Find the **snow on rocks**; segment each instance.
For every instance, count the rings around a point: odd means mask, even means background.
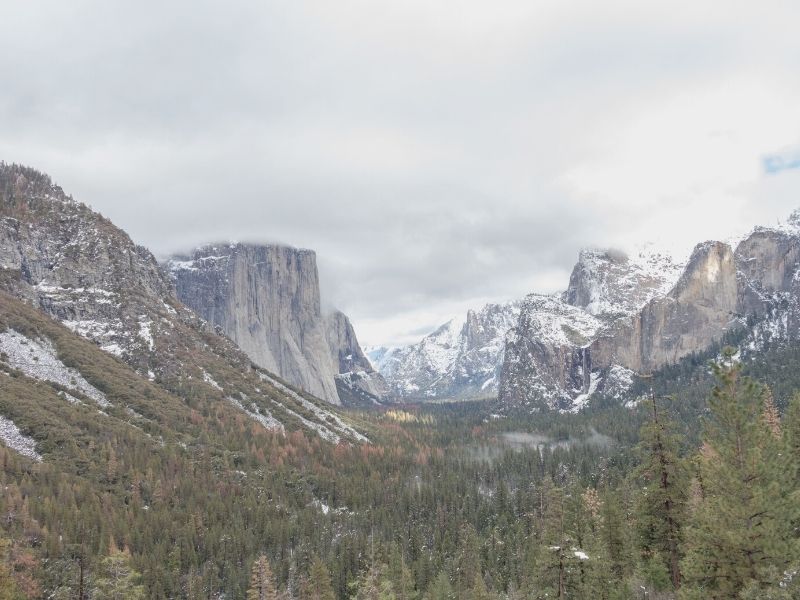
[[[286,407],[283,408],[298,418],[308,427],[314,430],[323,438],[337,444],[340,440],[339,433],[363,443],[370,443],[368,438],[347,424],[335,414],[320,407],[309,401],[285,385],[265,373],[259,372],[260,378],[293,399],[305,409],[311,412],[317,419],[328,424],[330,428],[320,424],[312,422]]]
[[[35,441],[31,438],[22,434],[14,422],[4,416],[0,416],[0,438],[6,446],[14,450],[25,457],[32,459],[38,462],[42,462],[42,457],[35,449]]]
[[[216,389],[222,391],[223,389],[220,384],[216,382],[211,375],[204,370],[202,372],[204,382],[210,385]]]
[[[116,341],[124,330],[126,329],[121,320],[117,319],[109,321],[89,319],[83,319],[79,320],[66,320],[61,322],[72,331],[83,337],[93,340],[99,344],[102,350],[118,357],[122,356],[126,350]]]
[[[631,256],[617,250],[582,249],[571,276],[568,290],[562,295],[565,301],[583,308],[592,315],[610,317],[629,316],[634,314],[653,298],[667,294],[677,282],[686,266],[669,255],[641,250]]]
[[[152,352],[154,349],[154,340],[152,332],[152,321],[147,319],[145,315],[141,315],[139,323],[139,331],[138,335],[147,345],[148,349]]]
[[[0,352],[10,366],[21,371],[26,375],[38,380],[52,382],[82,394],[93,400],[101,407],[106,407],[110,405],[104,394],[85,380],[77,370],[66,366],[57,356],[56,351],[51,342],[43,339],[33,340],[13,330],[8,330],[0,334]]]
[[[499,371],[502,364],[505,347],[505,335],[516,323],[519,316],[521,303],[517,301],[497,304],[491,303],[445,323],[417,343],[402,347],[373,347],[364,349],[374,367],[382,374],[396,396],[408,398],[441,398],[486,396],[496,391]]]
[[[600,373],[591,373],[590,378],[590,382],[588,390],[584,393],[580,394],[573,399],[572,405],[568,412],[576,413],[586,406],[593,395],[597,390],[600,379]]]
[[[273,430],[277,430],[284,432],[284,425],[274,417],[272,415],[268,410],[260,408],[254,403],[251,404],[251,410],[247,409],[242,403],[242,402],[232,397],[228,397],[227,400],[232,404],[241,410],[251,418],[261,424],[266,429]]]

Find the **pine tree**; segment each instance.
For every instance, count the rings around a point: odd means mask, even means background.
[[[782,433],[781,430],[781,422],[779,414],[774,402],[772,393],[769,387],[764,386],[763,399],[763,409],[762,416],[767,427],[768,427],[775,437],[780,437]]]
[[[7,559],[11,543],[4,539],[0,539],[0,600],[14,600],[19,597],[17,587],[13,577],[11,568],[9,567]]]
[[[764,390],[750,379],[742,376],[740,365],[731,361],[732,352],[726,349],[727,364],[713,366],[718,381],[709,402],[713,417],[705,426],[704,443],[705,451],[698,461],[703,492],[685,535],[685,557],[682,564],[686,584],[681,592],[683,598],[727,599],[736,597],[743,589],[765,591],[777,584],[775,573],[783,573],[798,557],[798,548],[792,526],[798,515],[798,504],[794,493],[796,466],[782,438],[776,437],[764,416]]]
[[[309,600],[336,600],[336,596],[333,587],[329,570],[323,561],[319,557],[313,556],[308,578],[305,580],[301,590],[302,598]]]
[[[356,583],[354,592],[351,596],[351,600],[397,600],[397,596],[393,588],[388,572],[388,567],[382,565],[373,567],[364,572]]]
[[[441,570],[431,584],[425,595],[425,600],[454,600],[456,597],[449,579],[445,571]]]
[[[791,400],[786,412],[783,423],[783,434],[795,464],[800,466],[800,393],[795,393]],[[798,470],[798,479],[797,483],[800,488],[800,470]]]
[[[676,589],[680,586],[681,578],[680,570],[682,531],[685,520],[689,486],[686,468],[678,455],[679,439],[674,432],[674,425],[659,410],[656,398],[652,395],[652,419],[641,428],[639,450],[642,456],[642,462],[637,473],[646,483],[639,498],[637,516],[637,528],[644,561],[648,566],[648,572],[656,573],[658,569],[653,563],[654,558],[665,560],[664,566],[668,571],[672,587]]]
[[[616,492],[609,490],[604,495],[601,510],[601,517],[602,523],[601,532],[607,558],[613,577],[616,581],[622,581],[628,574],[631,562],[629,551],[628,541],[626,533],[627,525],[620,499]]]
[[[397,600],[415,600],[418,596],[415,587],[413,575],[406,563],[402,553],[395,545],[390,556],[389,570]]]
[[[459,598],[467,598],[471,592],[476,586],[476,579],[482,579],[482,572],[480,554],[479,542],[477,534],[474,528],[470,525],[465,525],[460,532],[460,546],[455,563],[455,590]]]
[[[145,600],[145,589],[140,583],[141,575],[131,567],[130,562],[131,557],[128,551],[115,550],[101,562],[98,575],[95,581],[91,598],[95,600]]]
[[[273,581],[273,575],[270,565],[266,556],[262,554],[256,560],[253,565],[251,573],[250,586],[247,592],[247,600],[276,600],[277,594]]]
[[[546,478],[542,483],[540,499],[540,510],[543,510],[541,539],[538,550],[535,581],[531,587],[535,598],[565,598],[580,597],[585,590],[588,566],[583,565],[583,551],[578,549],[577,531],[582,535],[588,535],[582,526],[578,526],[577,520],[584,518],[583,510],[576,507],[583,506],[582,497],[575,488],[574,498],[567,499],[563,490],[555,486],[550,478]]]

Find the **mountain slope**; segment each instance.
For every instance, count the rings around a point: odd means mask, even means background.
[[[399,348],[371,348],[368,354],[378,370],[385,379],[393,395],[401,399],[467,398],[491,396],[496,392],[498,373],[503,360],[505,334],[516,322],[520,309],[520,302],[511,302],[503,304],[488,304],[476,311],[470,310],[463,319],[454,319],[443,325],[416,344]]]
[[[317,407],[319,401],[311,396],[301,397],[265,370],[259,369],[234,345],[177,300],[171,284],[149,252],[131,242],[130,237],[107,220],[64,194],[48,177],[29,168],[0,164],[0,287],[26,301],[119,358],[167,392],[183,397],[187,390],[200,390],[210,397],[231,403],[257,422],[278,426],[298,423],[326,439],[362,441],[363,437],[322,406],[322,416],[314,415],[305,402]]]

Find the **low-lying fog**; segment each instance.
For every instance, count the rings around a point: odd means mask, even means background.
[[[545,448],[552,450],[558,448],[567,449],[578,445],[604,447],[613,446],[613,439],[592,429],[590,435],[584,438],[572,437],[565,439],[554,439],[541,433],[516,431],[503,432],[489,439],[486,443],[470,447],[470,451],[477,460],[494,460],[508,449],[520,451],[527,449],[534,449],[541,450]]]

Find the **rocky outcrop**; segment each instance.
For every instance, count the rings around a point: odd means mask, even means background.
[[[288,381],[331,403],[340,404],[334,380],[337,373],[330,352],[321,311],[316,257],[313,251],[276,245],[226,244],[205,246],[195,250],[191,256],[177,256],[169,260],[166,266],[173,280],[179,299],[207,321],[218,327],[229,337],[258,365],[278,374]]]
[[[340,397],[346,395],[363,396],[371,400],[379,400],[388,394],[388,387],[382,376],[375,370],[359,345],[355,331],[348,317],[340,311],[335,310],[325,315],[326,329],[326,334],[333,363],[336,369],[336,384]]]
[[[573,399],[589,391],[591,368],[586,348],[603,324],[601,320],[582,309],[567,303],[561,297],[532,294],[525,299],[517,324],[507,333],[505,356],[500,379],[500,397],[509,404],[539,408],[569,409],[572,405]]]
[[[173,256],[165,266],[174,283],[178,298],[229,337],[258,365],[278,374],[291,383],[333,404],[342,404],[336,379],[341,375],[348,375],[347,382],[377,397],[381,395],[382,382],[362,353],[351,324],[345,315],[337,311],[327,315],[322,313],[316,256],[313,251],[285,246],[235,243],[202,246],[187,256]]]
[[[684,356],[706,348],[720,339],[729,328],[740,324],[737,299],[737,275],[733,252],[728,244],[712,242],[696,246],[683,273],[673,289],[663,296],[653,298],[630,319],[615,323],[587,348],[594,368],[603,368],[616,364],[640,373],[647,373],[667,364],[675,363]]]
[[[407,400],[428,400],[438,398],[472,398],[493,396],[496,392],[505,349],[505,335],[516,322],[520,311],[521,302],[510,302],[502,304],[488,304],[478,310],[471,310],[462,318],[449,321],[417,343],[409,346],[394,348],[374,348],[369,351],[371,359],[385,379],[394,397]]]
[[[69,197],[45,175],[25,167],[0,165],[0,192],[2,199],[0,210],[0,269],[5,289],[31,302],[73,330],[98,342],[103,349],[125,359],[141,369],[147,365],[152,347],[152,328],[159,315],[173,309],[163,302],[175,298],[170,282],[164,277],[150,252],[132,242],[129,236],[101,216]]]
[[[682,272],[682,265],[676,263],[667,255],[643,252],[631,257],[621,251],[613,250],[584,249],[579,252],[578,260],[571,274],[568,287],[562,296],[563,300],[570,305],[582,308],[594,316],[613,317],[634,314],[652,298],[667,293],[673,286]]]

